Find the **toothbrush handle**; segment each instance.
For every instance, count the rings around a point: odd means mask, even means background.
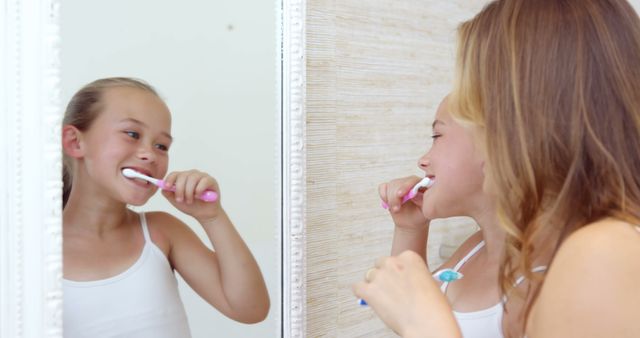
[[[452,269],[447,268],[447,269],[440,270],[431,276],[436,279],[442,282],[447,282],[447,283],[455,281],[460,279],[464,276],[462,274]],[[360,298],[358,300],[358,305],[365,307],[369,305],[367,303],[364,299]],[[409,196],[409,193],[405,197]]]
[[[417,195],[410,191],[406,194],[405,194],[402,200],[402,204],[403,204]],[[384,209],[388,209],[389,208],[388,204],[383,201],[381,202],[382,206]]]
[[[199,196],[197,196],[197,198],[203,201],[208,202],[213,202],[217,201],[218,197],[218,195],[215,191],[211,190],[206,190]],[[158,185],[161,189],[169,191],[175,192],[175,186],[169,187],[166,186],[164,181],[160,180],[158,183]]]

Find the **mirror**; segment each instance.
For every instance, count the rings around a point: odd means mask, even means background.
[[[270,314],[264,322],[251,325],[241,324],[225,317],[203,300],[178,276],[179,287],[193,337],[268,337],[276,335],[279,325],[279,299],[280,292],[279,269],[280,252],[279,233],[279,130],[280,116],[279,103],[278,32],[276,2],[249,0],[218,2],[190,0],[182,1],[98,1],[68,0],[62,5],[60,15],[61,109],[80,87],[98,78],[120,76],[140,78],[154,86],[171,110],[173,143],[169,155],[169,171],[195,168],[207,172],[217,179],[224,196],[223,206],[258,262],[268,287],[271,300]],[[179,218],[190,226],[205,243],[210,243],[203,229],[195,220],[172,207],[158,192],[149,202],[136,210],[164,210]]]

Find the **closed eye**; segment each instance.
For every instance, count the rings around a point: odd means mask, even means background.
[[[434,140],[442,136],[443,135],[435,133],[430,137]]]

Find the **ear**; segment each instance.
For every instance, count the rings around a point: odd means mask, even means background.
[[[64,125],[62,129],[62,145],[64,153],[69,156],[73,158],[81,158],[83,155],[83,151],[82,147],[81,142],[82,133],[75,126],[71,125]]]

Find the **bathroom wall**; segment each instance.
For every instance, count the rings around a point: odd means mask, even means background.
[[[385,337],[393,335],[369,309],[358,307],[350,286],[361,279],[377,257],[389,254],[393,230],[393,224],[387,212],[381,208],[377,190],[378,184],[393,178],[419,173],[416,160],[430,147],[431,123],[438,104],[451,88],[454,59],[455,28],[457,24],[479,10],[486,1],[474,0],[440,1],[342,0],[307,0],[306,28],[307,84],[306,98],[307,123],[306,264],[306,332],[308,337]],[[430,229],[429,262],[436,266],[476,228],[472,220],[462,218],[438,222]]]

